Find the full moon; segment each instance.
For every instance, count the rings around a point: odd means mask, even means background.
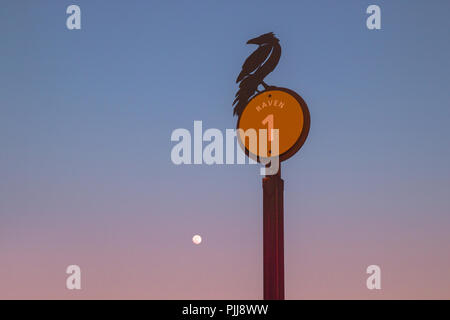
[[[192,239],[193,243],[197,245],[201,244],[202,240],[202,237],[199,235],[195,235]]]

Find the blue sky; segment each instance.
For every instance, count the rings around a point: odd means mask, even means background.
[[[235,80],[245,59],[255,47],[244,44],[247,40],[266,32],[274,32],[280,39],[283,51],[279,65],[265,82],[295,90],[307,101],[311,114],[311,131],[308,141],[296,156],[282,165],[285,182],[287,261],[301,269],[307,249],[319,251],[325,244],[362,242],[382,261],[384,256],[380,241],[388,248],[400,233],[410,242],[435,252],[438,266],[450,266],[450,261],[441,255],[449,250],[450,132],[449,1],[176,1],[8,1],[3,1],[0,13],[1,54],[0,101],[0,178],[1,242],[5,250],[20,251],[28,240],[45,247],[65,234],[65,246],[77,246],[80,230],[84,234],[82,243],[103,237],[123,248],[136,244],[127,237],[135,232],[147,251],[156,256],[186,254],[186,249],[178,244],[200,232],[213,242],[202,257],[209,257],[221,249],[230,258],[237,252],[245,269],[257,268],[260,257],[261,179],[257,166],[174,166],[170,160],[171,132],[177,128],[193,129],[193,120],[202,120],[204,128],[235,128],[236,119],[232,115],[232,103],[237,87]],[[369,31],[366,27],[366,7],[377,3],[382,9],[382,31]],[[82,31],[66,30],[66,7],[77,3],[82,9]],[[236,272],[235,277],[250,285],[239,291],[243,297],[257,297],[259,277]],[[296,287],[296,278],[289,278],[294,283],[286,288],[292,297],[305,297],[306,293]],[[362,253],[349,260],[366,265]],[[150,239],[167,238],[169,243],[161,246]],[[202,297],[200,291],[183,297]],[[33,229],[34,240],[29,239],[28,229]],[[353,262],[340,262],[343,270]],[[160,270],[155,276],[164,278],[167,274]],[[299,279],[308,278],[308,273],[300,273]],[[323,256],[323,261],[332,261],[332,256]],[[320,238],[321,246],[310,241]],[[147,225],[145,232],[137,225]],[[395,265],[401,270],[402,260]]]

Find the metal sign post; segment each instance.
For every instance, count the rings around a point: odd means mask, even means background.
[[[284,300],[285,295],[284,280],[284,211],[283,204],[284,182],[281,178],[281,167],[276,175],[267,176],[262,180],[263,190],[263,246],[264,266],[263,270],[264,276],[264,300]]]

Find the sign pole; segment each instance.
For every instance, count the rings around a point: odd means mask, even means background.
[[[284,279],[284,229],[283,204],[284,182],[281,178],[281,163],[277,174],[267,176],[262,180],[263,192],[263,238],[264,264],[263,268],[264,278],[264,300],[284,300],[285,296]]]

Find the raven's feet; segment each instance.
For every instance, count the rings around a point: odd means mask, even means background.
[[[268,85],[263,81],[262,80],[260,84],[265,88],[263,89],[267,90],[265,91],[274,89],[277,87]]]
[[[266,91],[269,87],[264,81],[263,81],[261,81],[261,85],[263,86]]]

